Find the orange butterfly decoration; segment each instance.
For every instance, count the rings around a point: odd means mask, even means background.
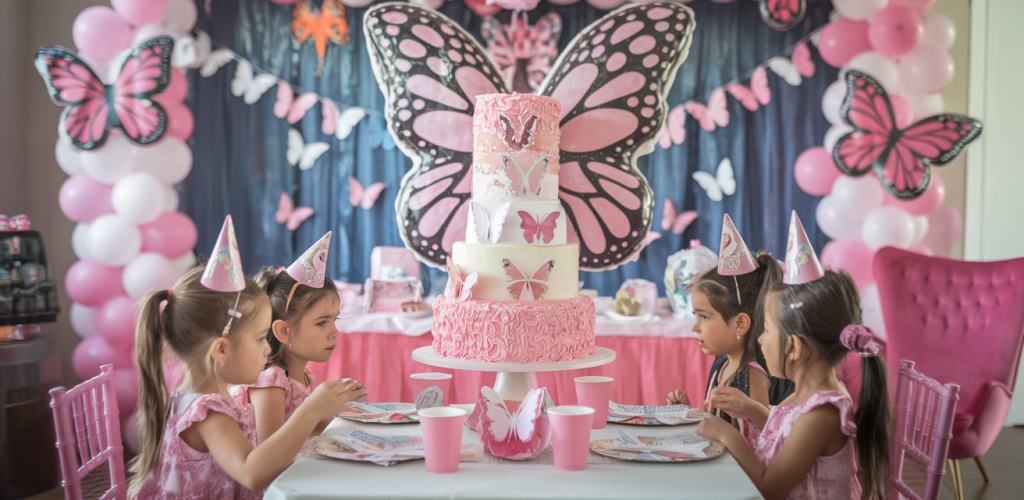
[[[319,12],[315,12],[303,1],[294,6],[293,15],[292,30],[295,40],[301,45],[312,39],[318,59],[316,74],[321,75],[329,42],[336,44],[347,44],[349,39],[349,30],[344,7],[339,0],[324,0]]]

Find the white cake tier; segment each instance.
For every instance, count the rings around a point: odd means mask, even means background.
[[[472,198],[479,201],[500,200],[506,201],[517,200],[545,200],[554,201],[558,199],[559,183],[558,155],[545,152],[525,151],[516,152],[474,153],[473,160]]]
[[[474,299],[491,300],[503,300],[568,299],[578,296],[579,275],[578,268],[579,251],[576,243],[540,246],[457,242],[453,245],[452,260],[465,274],[477,273],[479,277],[472,295]],[[509,270],[504,269],[506,260],[510,263]],[[512,293],[518,291],[518,297]]]
[[[494,232],[498,233],[497,240],[492,243],[526,245],[561,245],[566,243],[566,217],[559,201],[474,201],[471,207],[466,240],[471,243],[491,243],[491,239],[495,237]],[[496,228],[492,219],[505,205],[509,205],[507,214],[500,228]],[[481,240],[478,223],[483,231]],[[481,220],[477,220],[478,215]]]

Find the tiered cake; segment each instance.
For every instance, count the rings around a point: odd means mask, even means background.
[[[559,200],[559,138],[560,104],[555,98],[516,94],[490,94],[477,97],[474,118],[474,152],[472,170],[472,207],[465,242],[455,242],[449,264],[449,288],[434,305],[433,348],[436,354],[449,358],[500,363],[519,363],[567,361],[591,356],[595,343],[595,308],[590,298],[579,294],[578,245],[567,241],[567,220]]]

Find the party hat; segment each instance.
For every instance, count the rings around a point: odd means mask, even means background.
[[[788,235],[787,250],[785,260],[785,272],[783,280],[784,284],[804,284],[821,278],[824,274],[822,266],[813,248],[808,240],[805,230],[795,210],[792,211]]]
[[[333,231],[329,231],[310,247],[287,268],[286,272],[300,284],[313,288],[322,288],[324,284],[327,260]]]
[[[218,238],[209,260],[201,278],[201,284],[211,290],[223,292],[239,292],[245,288],[245,281],[231,216],[227,215],[225,219]]]
[[[719,256],[718,272],[722,276],[733,276],[744,275],[752,272],[758,268],[757,263],[728,214],[724,214]]]

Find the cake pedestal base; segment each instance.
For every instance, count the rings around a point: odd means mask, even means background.
[[[414,360],[427,365],[458,370],[492,372],[497,372],[494,391],[506,401],[521,401],[528,391],[537,385],[534,373],[588,368],[606,365],[614,361],[617,355],[613,350],[602,347],[595,347],[593,354],[587,357],[568,361],[528,363],[496,363],[456,359],[443,357],[434,352],[432,346],[424,346],[413,351],[412,356]]]

